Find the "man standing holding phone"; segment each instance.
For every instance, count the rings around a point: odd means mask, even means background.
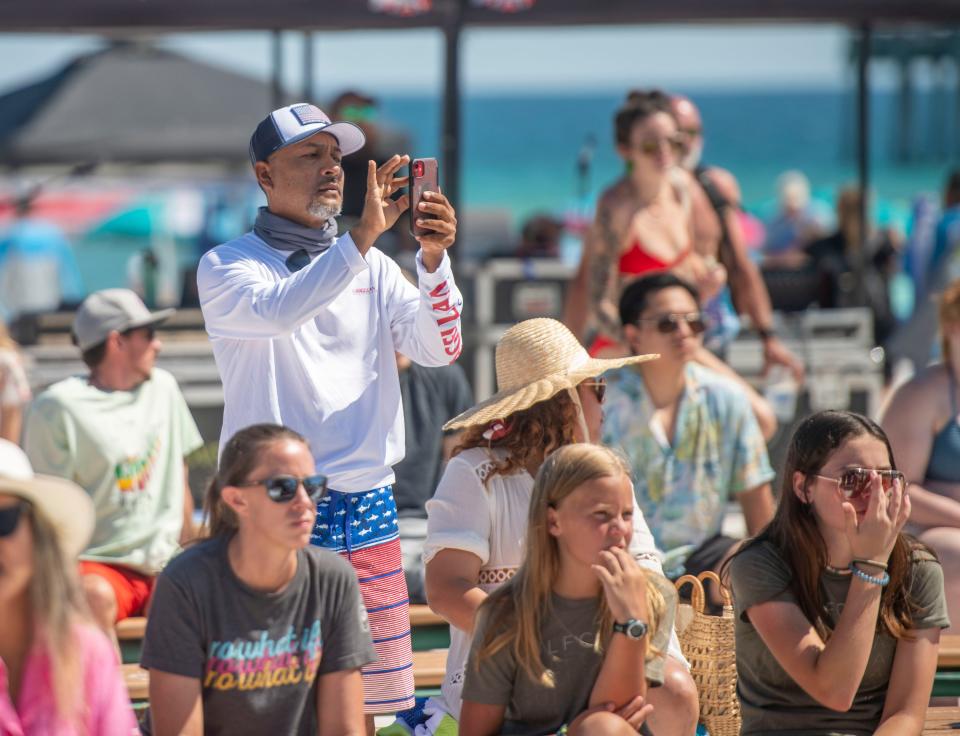
[[[429,231],[418,236],[417,287],[407,281],[396,264],[373,244],[409,208],[409,196],[391,197],[409,181],[396,173],[410,161],[407,155],[394,155],[379,167],[368,161],[366,196],[361,217],[349,233],[336,237],[344,183],[341,158],[362,148],[365,134],[350,122],[332,122],[318,107],[302,102],[273,111],[257,127],[250,140],[250,155],[257,180],[267,199],[251,231],[206,253],[197,268],[200,302],[224,388],[225,401],[221,443],[245,426],[265,422],[287,425],[309,439],[317,469],[329,477],[331,491],[320,501],[312,542],[344,555],[357,570],[379,660],[362,671],[368,732],[373,730],[373,714],[396,712],[413,706],[413,677],[408,606],[391,484],[395,481],[392,467],[404,457],[404,427],[395,351],[426,367],[451,364],[461,352],[460,315],[462,304],[446,251],[454,242],[457,222],[453,208],[440,191],[425,193],[412,220]]]

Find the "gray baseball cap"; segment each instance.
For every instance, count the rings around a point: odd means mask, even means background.
[[[127,330],[158,324],[171,316],[176,311],[171,308],[150,312],[141,299],[132,290],[116,288],[96,291],[85,299],[76,313],[72,330],[75,343],[83,352],[104,342],[112,331],[123,332]]]

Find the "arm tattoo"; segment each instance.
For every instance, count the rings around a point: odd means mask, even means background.
[[[593,252],[590,275],[590,291],[591,305],[601,329],[613,335],[618,334],[619,326],[600,306],[605,300],[615,303],[618,289],[617,279],[613,273],[616,254],[620,251],[620,243],[612,224],[609,208],[600,204],[597,213],[597,224],[598,228],[597,247]]]

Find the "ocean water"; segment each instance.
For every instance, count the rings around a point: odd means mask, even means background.
[[[461,215],[468,218],[471,210],[495,210],[517,231],[528,216],[538,212],[566,215],[589,212],[596,194],[621,174],[622,166],[612,145],[612,117],[622,98],[620,93],[575,91],[547,94],[533,90],[526,94],[466,96],[462,104]],[[731,169],[740,181],[746,208],[764,221],[776,212],[775,181],[787,169],[799,169],[808,176],[821,210],[829,214],[838,188],[856,181],[855,97],[852,91],[804,90],[697,91],[684,89],[701,107],[707,139],[704,161]],[[915,95],[911,144],[916,156],[909,165],[896,161],[899,98],[890,92],[872,94],[871,164],[874,220],[907,229],[912,201],[921,193],[937,198],[951,167],[960,166],[960,110],[954,102],[929,93]],[[440,156],[440,99],[434,96],[381,96],[381,123],[408,136],[412,156]],[[145,237],[97,237],[80,238],[76,243],[81,270],[88,290],[125,284],[125,264],[130,256],[151,244]],[[585,198],[579,195],[576,162],[581,149],[591,136],[597,142]],[[181,268],[196,258],[194,246],[180,240],[177,260]],[[245,216],[233,218],[233,229],[242,229]],[[173,282],[167,287],[179,293]]]
[[[613,148],[612,119],[623,95],[614,93],[541,94],[533,91],[526,95],[475,95],[466,97],[461,112],[463,125],[461,198],[466,207],[508,208],[517,224],[534,211],[562,212],[578,205],[577,155],[589,136],[597,141],[589,185],[593,196],[621,173],[622,165]],[[775,208],[775,180],[786,169],[801,169],[810,179],[816,197],[830,203],[839,187],[856,181],[856,109],[854,92],[819,90],[783,91],[776,90],[714,91],[683,90],[697,102],[703,115],[707,145],[703,160],[730,169],[738,176],[747,208],[764,218]],[[876,92],[871,96],[872,118],[871,157],[873,189],[881,219],[903,216],[917,192],[939,192],[951,166],[960,164],[960,127],[954,103],[933,94],[915,94],[911,145],[917,156],[909,165],[896,161],[899,97],[891,92]],[[436,98],[388,97],[381,99],[383,121],[409,132],[413,156],[439,155],[440,103]]]

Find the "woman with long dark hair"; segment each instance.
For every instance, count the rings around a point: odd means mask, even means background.
[[[736,645],[743,734],[878,734],[901,736],[921,733],[937,664],[940,630],[948,625],[940,564],[928,549],[901,532],[910,512],[910,500],[887,438],[880,426],[863,416],[845,411],[824,411],[807,418],[797,428],[788,451],[778,509],[771,523],[731,559],[728,570],[736,611]]]
[[[717,293],[725,282],[726,272],[718,263],[701,255],[694,248],[692,213],[687,179],[678,166],[678,154],[681,144],[669,97],[660,90],[634,90],[615,113],[613,124],[616,149],[626,167],[623,175],[599,196],[594,222],[585,239],[580,268],[570,287],[564,320],[579,338],[589,340],[592,354],[607,356],[626,354],[619,347],[619,325],[616,306],[623,286],[633,278],[651,272],[670,271],[694,284],[705,301]]]
[[[152,731],[156,736],[237,733],[271,733],[302,736],[358,735],[365,733],[361,667],[376,659],[354,569],[334,553],[309,545],[318,502],[326,492],[326,477],[318,473],[305,438],[279,425],[259,424],[240,430],[224,446],[219,467],[206,492],[205,507],[209,538],[189,548],[171,562],[158,578],[140,664],[149,670]]]

